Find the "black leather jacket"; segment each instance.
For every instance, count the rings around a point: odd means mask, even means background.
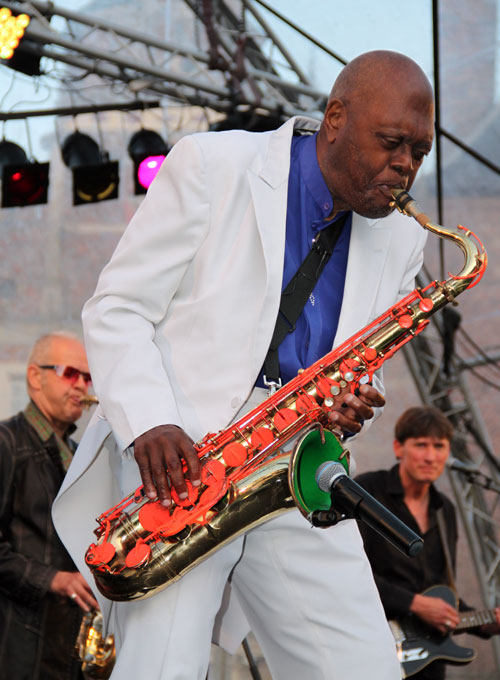
[[[79,665],[74,657],[73,650],[81,619],[80,609],[72,601],[49,592],[49,586],[57,570],[76,571],[75,565],[56,534],[51,517],[51,507],[65,474],[54,433],[44,443],[22,412],[8,420],[0,423],[0,669],[8,673],[10,680],[67,680],[79,677]]]

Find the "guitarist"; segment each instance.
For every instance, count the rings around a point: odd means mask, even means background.
[[[449,499],[433,485],[441,475],[450,452],[450,444],[453,432],[451,424],[440,411],[432,407],[413,407],[404,412],[396,423],[393,447],[398,463],[391,470],[380,470],[361,474],[355,479],[368,491],[424,539],[424,548],[415,558],[409,558],[383,540],[366,524],[359,523],[367,555],[371,563],[378,590],[388,619],[400,619],[412,614],[443,635],[450,634],[460,621],[456,609],[441,598],[426,595],[422,592],[439,584],[453,584],[453,576],[449,570],[442,539],[444,535],[453,572],[455,568],[456,548],[458,535],[455,508]],[[420,680],[442,680],[445,676],[445,662],[435,660],[411,677]],[[500,607],[495,610],[496,623],[479,627],[477,634],[484,638],[500,632]],[[460,610],[469,609],[461,600]]]

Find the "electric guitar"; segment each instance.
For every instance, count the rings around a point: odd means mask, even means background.
[[[389,624],[396,642],[398,657],[402,666],[403,678],[408,678],[421,670],[433,661],[440,660],[457,665],[470,663],[476,656],[476,652],[472,648],[461,647],[455,644],[450,635],[442,635],[435,629],[427,625],[417,617],[412,614],[400,620],[390,620]],[[460,621],[453,633],[470,631],[483,625],[496,622],[494,610],[486,611],[469,611],[460,613]],[[441,598],[455,608],[458,608],[458,601],[454,591],[449,586],[439,585],[426,590],[423,595]]]

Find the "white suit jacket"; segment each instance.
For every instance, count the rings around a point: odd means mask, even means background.
[[[120,453],[142,433],[160,424],[171,423],[182,426],[194,440],[228,425],[247,398],[255,382],[269,346],[279,306],[282,282],[291,137],[294,129],[315,131],[319,122],[304,118],[293,118],[276,131],[258,134],[241,131],[196,134],[184,137],[174,146],[100,277],[95,294],[84,307],[83,318],[85,340],[93,382],[100,404],[84,435],[54,506],[53,516],[58,532],[81,571],[92,581],[83,561],[85,550],[94,538],[95,517],[122,498],[112,474],[114,440]],[[414,287],[414,278],[421,266],[425,233],[413,219],[394,213],[385,219],[371,220],[353,214],[344,296],[334,345],[338,345],[380,315]],[[105,440],[111,430],[115,438]]]

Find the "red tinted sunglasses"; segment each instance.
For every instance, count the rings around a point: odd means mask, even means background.
[[[71,366],[63,365],[40,365],[39,368],[43,369],[47,369],[54,370],[58,376],[66,379],[73,384],[77,382],[81,374],[86,385],[88,385],[92,382],[91,378],[90,373],[81,371],[78,369]]]

